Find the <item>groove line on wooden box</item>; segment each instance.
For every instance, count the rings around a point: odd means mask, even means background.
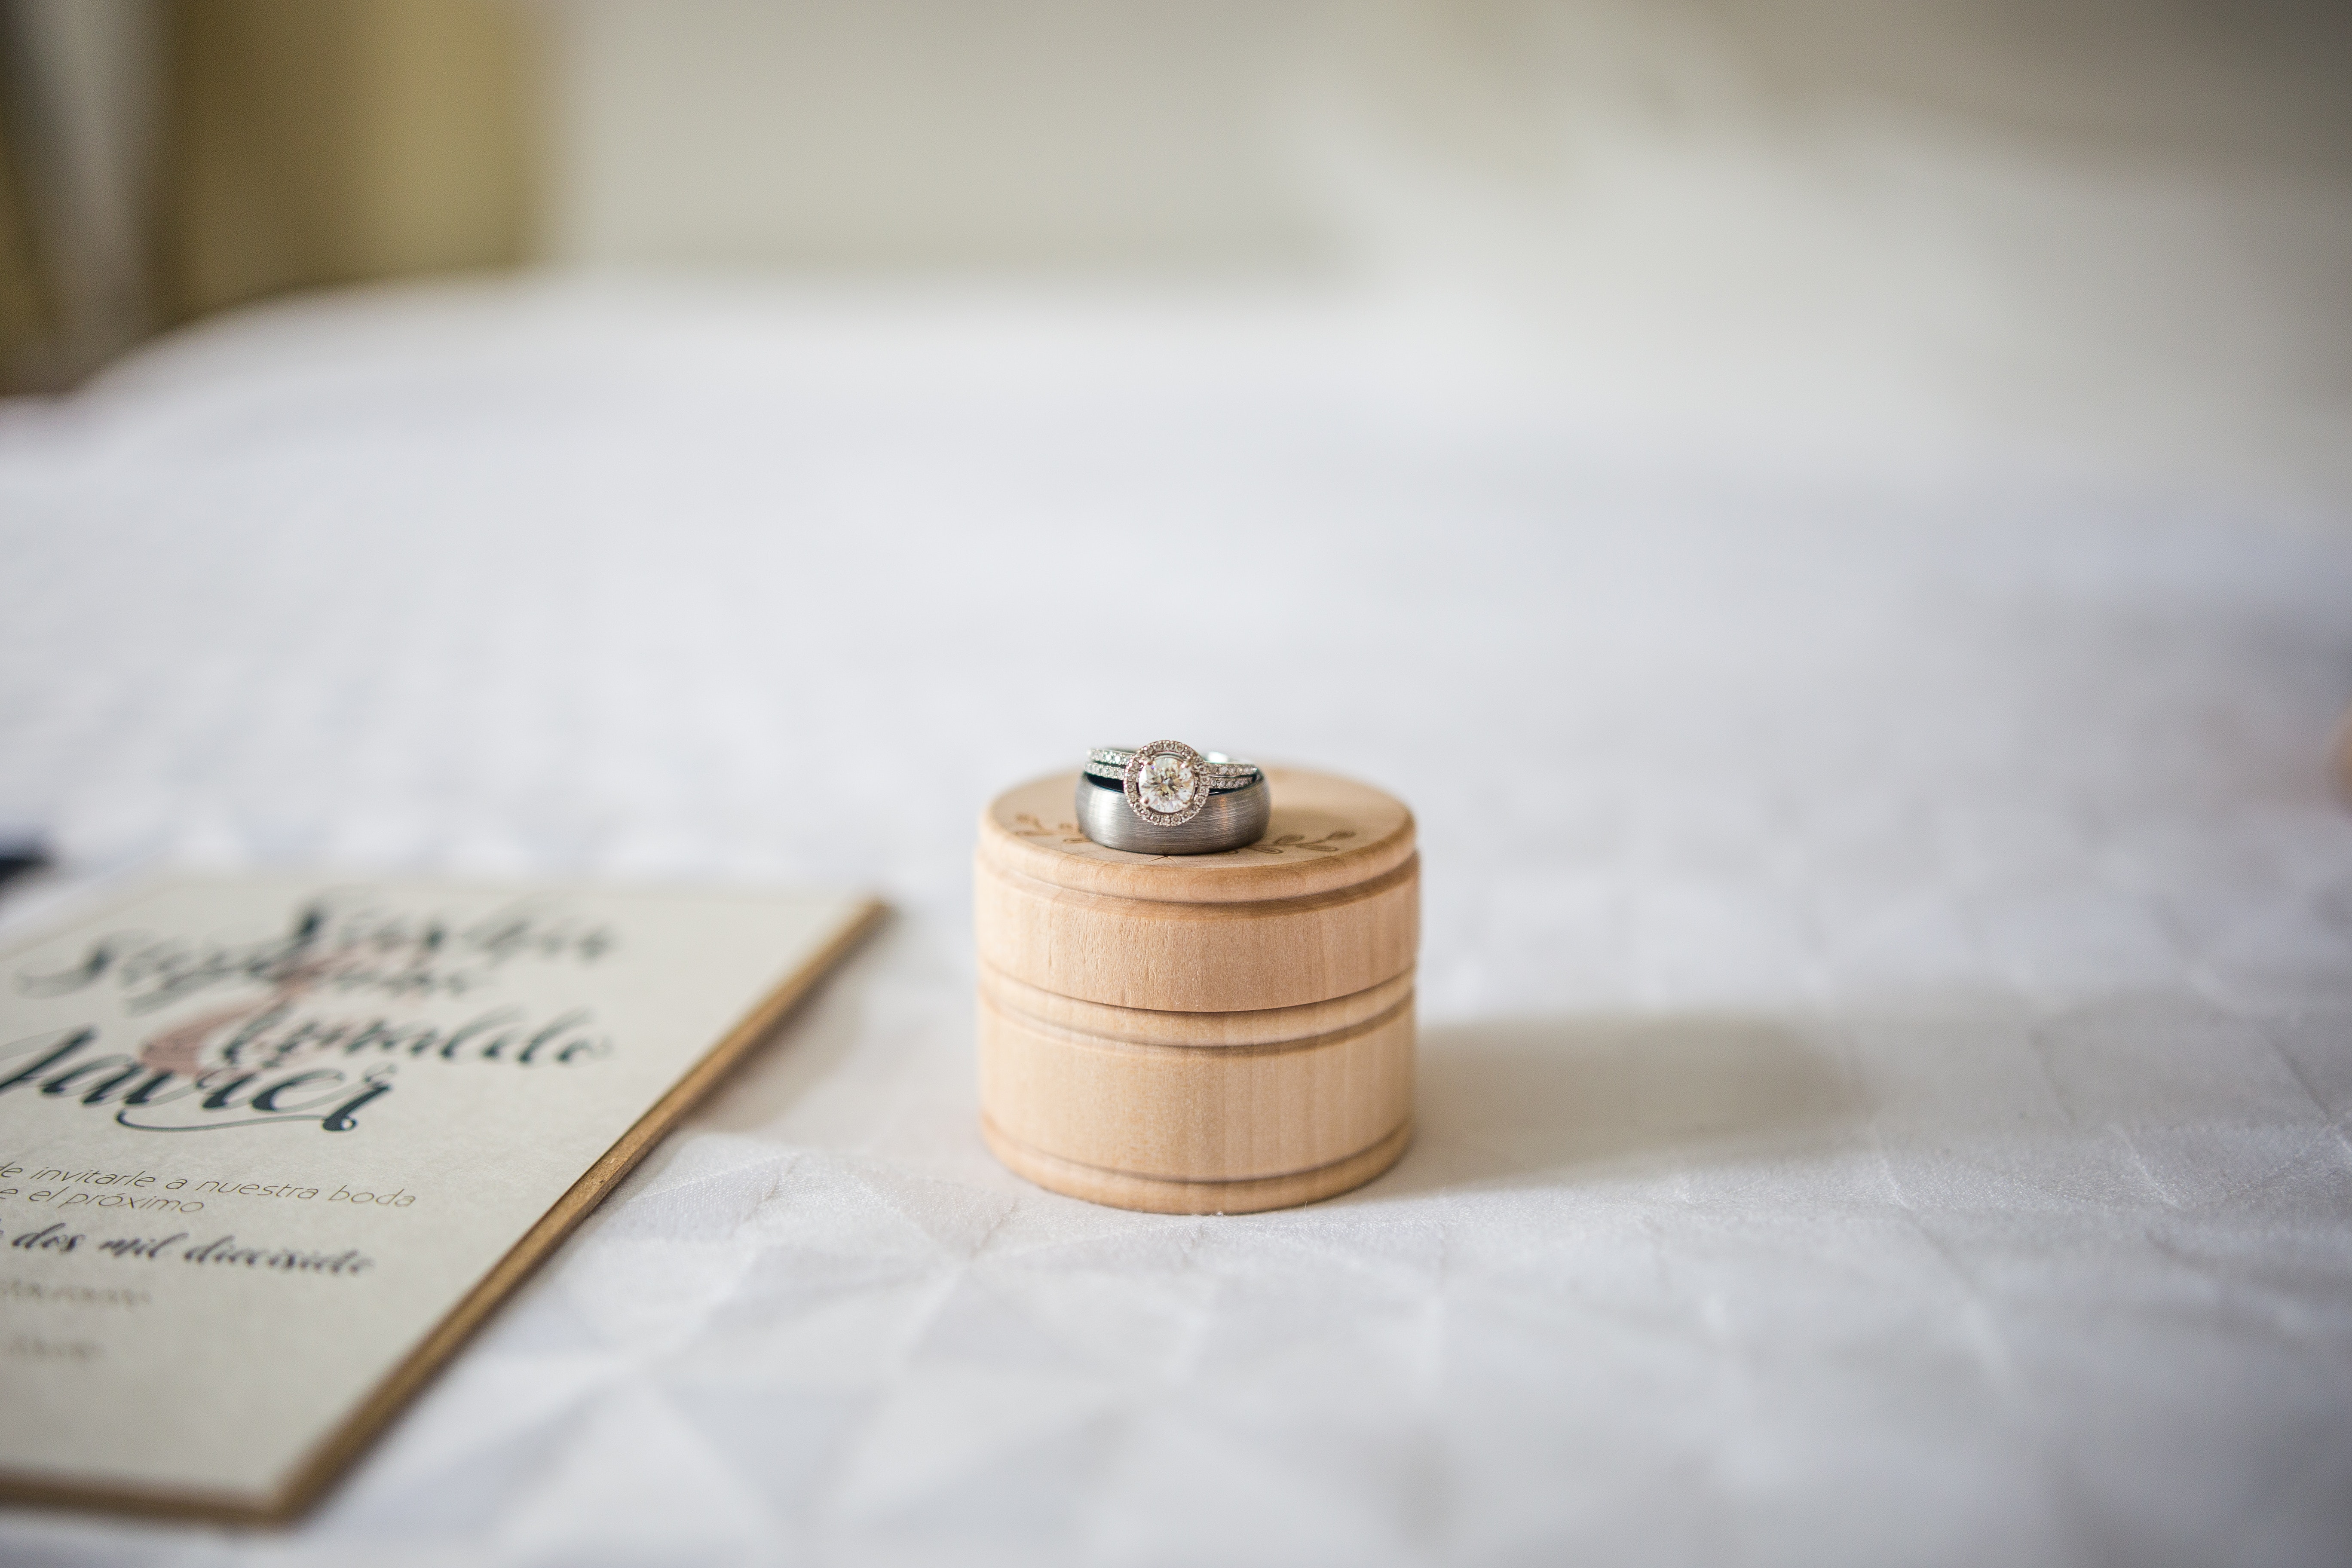
[[[1418,858],[1416,855],[1360,889],[1282,902],[1273,912],[1251,915],[1235,906],[1184,906],[1079,893],[982,868],[974,882],[980,955],[991,964],[1038,987],[1090,1001],[1169,1011],[1254,1010],[1327,1000],[1385,981],[1412,966],[1418,945]]]
[[[1037,1036],[1081,1048],[1098,1050],[1108,1054],[1182,1055],[1211,1053],[1221,1058],[1286,1055],[1338,1045],[1388,1026],[1412,1009],[1415,998],[1408,992],[1378,1014],[1318,1034],[1233,1045],[1205,1045],[1123,1038],[1076,1028],[1028,1014],[983,991],[980,1005],[998,1016]]]
[[[1273,1176],[1227,1181],[1202,1181],[1146,1176],[1086,1164],[1025,1148],[982,1117],[982,1137],[998,1158],[1014,1172],[1049,1189],[1085,1200],[1151,1212],[1191,1215],[1252,1213],[1310,1203],[1350,1191],[1390,1169],[1409,1148],[1414,1128],[1409,1120],[1375,1146],[1326,1166]]]
[[[1411,1113],[1413,1022],[1409,1004],[1395,1008],[1376,1026],[1310,1039],[1282,1051],[1142,1046],[1034,1030],[983,1002],[980,1016],[982,1106],[1002,1129],[1027,1146],[1078,1162],[1171,1179],[1212,1180],[1250,1179],[1320,1167],[1376,1143]]]
[[[1415,970],[1411,969],[1363,990],[1322,1001],[1283,1007],[1218,1012],[1137,1008],[1082,1000],[1034,986],[982,961],[979,969],[980,991],[1011,1011],[1093,1037],[1211,1048],[1305,1038],[1342,1029],[1388,1010],[1414,991]]]
[[[1376,877],[1339,888],[1291,897],[1249,901],[1202,902],[1079,889],[982,860],[980,867],[1014,892],[1058,909],[1112,913],[1121,920],[1203,924],[1277,921],[1318,913],[1379,898],[1418,875],[1418,854],[1411,854]]]

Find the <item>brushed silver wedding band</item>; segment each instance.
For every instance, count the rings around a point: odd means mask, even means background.
[[[1270,818],[1271,791],[1263,775],[1244,787],[1214,790],[1193,816],[1176,826],[1155,826],[1138,819],[1120,784],[1080,774],[1076,788],[1076,808],[1078,825],[1087,838],[1107,847],[1147,855],[1209,854],[1247,847],[1264,837]]]

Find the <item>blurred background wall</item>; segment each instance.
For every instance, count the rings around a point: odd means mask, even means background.
[[[152,331],[229,306],[289,290],[437,271],[518,266],[530,258],[543,177],[540,150],[545,17],[492,0],[5,0],[0,8],[0,140],[5,157],[0,374],[17,390],[67,385]]]
[[[1588,372],[1624,399],[1932,403],[2144,443],[2253,446],[2345,475],[2352,372],[2352,7],[2269,0],[2231,6],[2107,0],[1202,0],[1182,6],[1091,0],[0,0],[0,378],[16,390],[64,387],[154,331],[254,298],[364,279],[518,267],[728,269],[798,277],[1306,280],[1432,302]]]

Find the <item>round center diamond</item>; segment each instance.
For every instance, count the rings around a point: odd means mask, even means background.
[[[1190,805],[1195,785],[1195,774],[1192,766],[1182,756],[1163,752],[1149,757],[1138,773],[1137,787],[1141,800],[1148,809],[1166,816],[1179,812]]]

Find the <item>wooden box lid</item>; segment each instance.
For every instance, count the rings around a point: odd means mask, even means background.
[[[1067,997],[1123,1007],[1195,1012],[1258,1010],[1316,1004],[1380,984],[1412,970],[1418,943],[1418,872],[1413,816],[1395,797],[1350,780],[1301,769],[1269,769],[1274,798],[1268,832],[1255,846],[1213,855],[1152,857],[1109,849],[1086,839],[1075,824],[1076,772],[1042,778],[1006,793],[983,812],[976,860],[976,934],[982,961],[1023,984]]]

